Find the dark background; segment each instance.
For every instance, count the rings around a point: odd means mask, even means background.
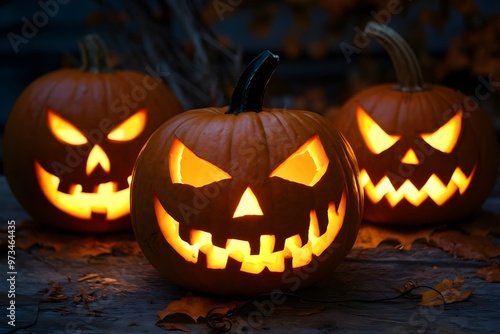
[[[330,117],[347,98],[367,85],[395,81],[388,55],[374,42],[350,56],[351,62],[347,61],[340,47],[342,42],[354,46],[355,28],[363,29],[368,20],[386,19],[389,1],[381,0],[309,0],[262,1],[258,0],[204,0],[182,1],[156,0],[144,1],[92,0],[86,1],[64,0],[62,5],[56,0],[31,1],[27,0],[0,1],[0,126],[2,133],[10,110],[17,97],[28,84],[41,75],[65,67],[76,67],[80,66],[78,40],[88,33],[98,32],[110,48],[110,63],[117,68],[130,68],[143,71],[148,64],[154,68],[157,63],[168,65],[172,73],[166,81],[173,86],[182,81],[188,82],[179,85],[179,97],[186,109],[211,105],[226,105],[229,101],[229,95],[239,72],[246,63],[262,50],[268,49],[281,56],[282,61],[269,86],[266,101],[267,105],[311,110]],[[443,84],[459,90],[466,95],[472,95],[479,82],[478,76],[490,77],[500,82],[500,2],[484,0],[468,1],[400,0],[398,8],[402,8],[400,13],[390,16],[388,24],[402,35],[415,50],[427,82]],[[50,3],[57,8],[56,13],[40,26],[37,33],[15,51],[8,36],[13,33],[21,36],[26,19],[33,23],[36,16]],[[498,132],[500,132],[500,86],[489,99],[481,102],[481,106],[490,116]],[[197,48],[192,36],[200,37],[203,46]],[[200,94],[193,96],[192,87],[199,88]],[[179,66],[177,59],[183,59],[184,66]],[[187,15],[182,14],[187,7],[191,10]]]

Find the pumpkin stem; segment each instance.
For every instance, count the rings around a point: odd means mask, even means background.
[[[364,31],[367,36],[375,40],[382,45],[389,55],[393,64],[397,80],[399,85],[395,88],[404,91],[421,91],[426,89],[421,70],[417,59],[413,51],[404,39],[390,27],[371,21],[366,26]]]
[[[279,57],[268,50],[266,50],[253,59],[243,72],[238,81],[234,90],[229,108],[225,113],[237,115],[241,112],[247,112],[249,111],[258,112],[262,111],[262,107],[264,94],[267,84],[272,76],[279,61]]]
[[[80,70],[86,72],[93,72],[98,73],[107,72],[111,71],[108,64],[108,58],[107,49],[101,38],[96,34],[89,34],[82,39],[79,43],[82,61],[82,65]]]

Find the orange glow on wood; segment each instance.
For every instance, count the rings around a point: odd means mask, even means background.
[[[320,256],[333,242],[343,225],[346,207],[346,195],[344,191],[337,209],[333,202],[328,205],[328,217],[329,221],[325,233],[320,234],[318,223],[315,210],[311,210],[308,239],[304,244],[298,234],[285,239],[284,248],[276,250],[275,235],[261,235],[259,253],[252,255],[249,241],[234,239],[227,239],[225,249],[212,244],[212,234],[201,230],[190,229],[190,242],[182,240],[179,233],[179,223],[165,211],[158,198],[154,194],[154,206],[157,219],[160,229],[165,239],[174,250],[188,262],[197,263],[200,252],[206,255],[208,269],[225,269],[229,257],[241,263],[241,271],[253,274],[258,274],[266,268],[272,272],[283,272],[285,268],[285,259],[292,258],[292,268],[298,268],[308,264],[313,260],[313,255]]]
[[[457,191],[462,194],[466,191],[470,183],[475,172],[476,166],[472,171],[467,177],[458,166],[453,173],[447,186],[433,173],[419,191],[410,180],[407,180],[396,190],[387,176],[384,176],[377,185],[373,184],[366,170],[362,169],[360,173],[360,177],[361,183],[364,188],[365,194],[373,203],[378,203],[382,198],[386,198],[389,203],[392,207],[396,206],[401,200],[405,199],[414,206],[418,206],[428,198],[431,198],[436,204],[440,206],[447,202]]]
[[[231,175],[230,175],[215,165],[199,157],[182,143],[177,137],[175,137],[170,150],[169,167],[171,179],[173,183],[188,184],[195,187],[201,187],[208,184],[231,178]]]
[[[114,220],[129,214],[129,202],[130,192],[129,188],[117,191],[117,183],[112,181],[100,184],[94,193],[84,193],[80,184],[71,185],[68,194],[58,191],[60,180],[57,176],[51,174],[44,169],[39,163],[35,161],[35,171],[41,190],[50,203],[62,211],[77,218],[89,220],[92,218],[92,213],[97,213],[105,215],[107,220]],[[131,176],[127,179],[130,185]]]
[[[378,154],[386,150],[395,144],[401,137],[401,135],[390,135],[385,132],[366,112],[362,107],[358,105],[356,110],[356,114],[359,130],[367,146],[372,153]]]
[[[322,177],[326,172],[329,162],[328,158],[321,143],[320,137],[316,134],[308,140],[282,163],[271,173],[270,177],[279,177],[286,180],[302,184],[311,187],[315,185]]]

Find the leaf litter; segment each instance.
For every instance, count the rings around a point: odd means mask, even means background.
[[[419,305],[422,306],[435,306],[454,303],[468,300],[472,294],[472,290],[459,291],[458,288],[462,287],[465,281],[463,277],[459,276],[452,280],[444,278],[441,282],[434,286],[434,290],[428,290],[422,293],[422,299]]]

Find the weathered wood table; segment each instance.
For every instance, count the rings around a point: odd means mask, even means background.
[[[318,303],[287,296],[281,305],[267,303],[262,300],[244,309],[234,317],[231,332],[300,333],[500,333],[500,284],[487,282],[476,276],[477,269],[490,265],[487,261],[465,260],[450,256],[442,250],[423,241],[414,243],[410,250],[402,250],[393,243],[385,242],[375,249],[354,248],[336,270],[320,284],[296,293],[304,297],[335,301],[337,303]],[[16,220],[15,299],[8,296],[9,289],[13,288],[9,281],[5,239],[2,241],[1,320],[0,332],[5,333],[17,329],[18,333],[161,333],[166,330],[155,326],[158,311],[164,309],[168,303],[187,295],[185,291],[165,281],[139,252],[132,233],[98,237],[82,236],[53,232],[28,221],[29,217],[15,202],[3,176],[0,181],[2,231],[6,231],[7,220]],[[473,290],[468,301],[432,307],[418,306],[420,299],[400,298],[381,302],[369,303],[355,300],[374,300],[398,295],[396,289],[404,286],[407,281],[433,287],[444,278],[453,279],[458,276],[464,277],[466,283],[459,290]],[[500,189],[498,181],[495,191],[485,204],[483,209],[500,213]],[[202,319],[198,324],[184,323],[194,333],[210,332]],[[15,327],[8,325],[8,307],[11,300],[15,300]],[[426,289],[422,288],[413,292],[417,296]],[[495,244],[500,246],[500,238],[496,237]]]

